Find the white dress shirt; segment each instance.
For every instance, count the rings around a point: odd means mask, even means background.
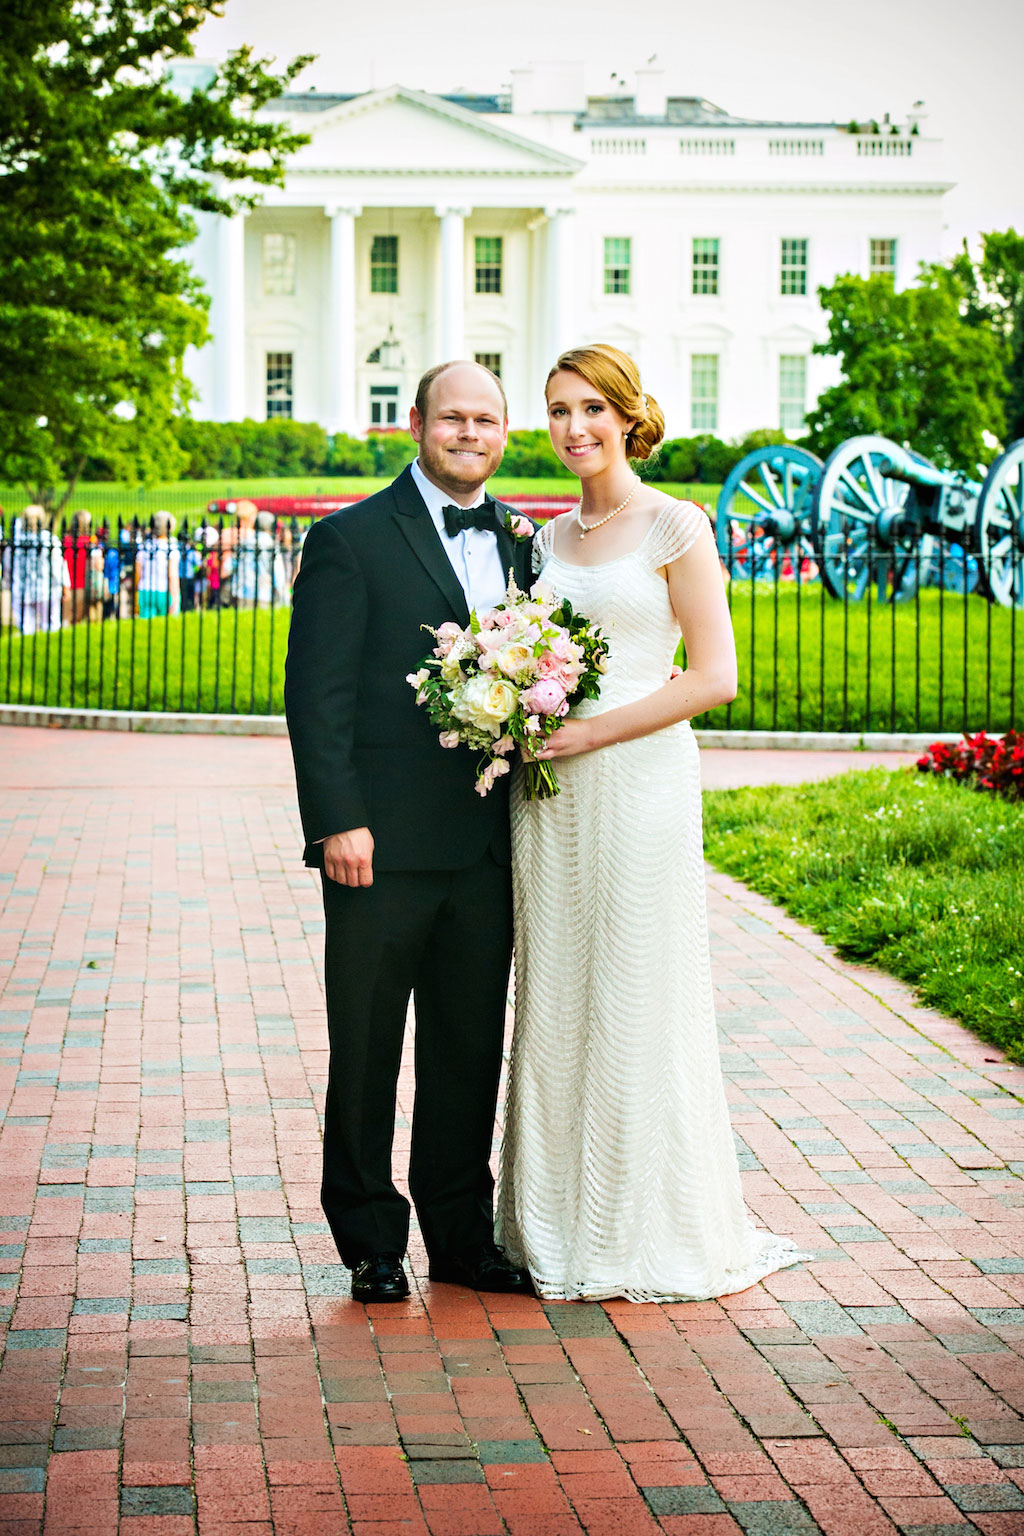
[[[446,533],[443,515],[443,507],[452,503],[452,497],[429,480],[416,459],[411,466],[413,478],[439,536],[443,548],[466,596],[468,606],[479,614],[494,606],[504,598],[507,584],[507,573],[503,568],[495,532],[481,529],[464,529],[451,538]],[[485,492],[482,486],[470,506],[477,507],[485,501]]]

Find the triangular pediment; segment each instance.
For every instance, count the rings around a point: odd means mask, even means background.
[[[304,115],[301,125],[303,131],[310,132],[313,140],[290,159],[288,171],[341,170],[352,173],[567,176],[582,169],[582,162],[495,124],[444,99],[401,86],[366,93],[330,108],[311,121]]]

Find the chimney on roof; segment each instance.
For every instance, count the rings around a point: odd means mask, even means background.
[[[664,70],[652,61],[636,70],[635,110],[637,117],[664,118],[667,110],[667,97],[664,79]]]
[[[583,112],[586,107],[584,68],[581,62],[550,62],[546,61],[512,70],[512,110],[514,114],[542,113],[547,112],[574,114]]]

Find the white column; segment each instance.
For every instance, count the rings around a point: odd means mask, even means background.
[[[440,296],[439,361],[448,361],[463,358],[465,351],[465,246],[464,223],[470,209],[463,207],[439,207],[434,210],[440,220]]]
[[[545,307],[547,322],[545,329],[549,358],[545,367],[550,367],[561,352],[580,341],[576,331],[575,294],[573,275],[573,231],[571,221],[574,210],[568,207],[552,207],[547,209]]]
[[[356,394],[356,306],[355,221],[362,211],[360,206],[331,206],[324,208],[330,223],[329,268],[329,293],[326,338],[328,390],[325,426],[328,432],[343,432],[355,435],[360,431]]]
[[[233,216],[218,218],[218,232],[216,294],[213,318],[215,361],[214,407],[216,419],[223,421],[237,421],[245,418],[245,213],[239,212]]]

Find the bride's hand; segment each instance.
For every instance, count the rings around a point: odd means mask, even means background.
[[[592,726],[588,720],[567,720],[535,753],[536,760],[545,760],[565,758],[583,754],[595,749],[597,744]]]

